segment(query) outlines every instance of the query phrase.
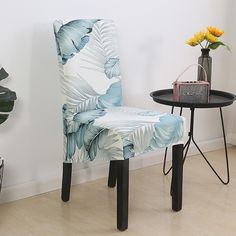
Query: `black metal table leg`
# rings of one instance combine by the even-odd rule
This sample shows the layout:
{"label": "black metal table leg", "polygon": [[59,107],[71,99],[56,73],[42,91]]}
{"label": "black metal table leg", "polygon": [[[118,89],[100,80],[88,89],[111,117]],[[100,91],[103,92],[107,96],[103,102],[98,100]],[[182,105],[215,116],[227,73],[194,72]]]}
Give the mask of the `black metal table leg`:
{"label": "black metal table leg", "polygon": [[[184,151],[185,149],[183,160],[183,164],[187,156],[188,150],[192,140],[193,143],[196,147],[201,155],[207,163],[211,169],[220,181],[222,184],[226,185],[228,184],[230,180],[229,169],[228,155],[226,139],[225,132],[223,116],[222,109],[223,108],[219,107],[220,111],[221,122],[223,135],[224,145],[225,154],[226,166],[226,171],[227,175],[226,180],[223,180],[220,176],[216,171],[207,158],[201,150],[194,138],[193,132],[194,128],[194,114],[195,108],[190,108],[191,112],[190,121],[190,130],[188,134],[189,137],[187,141],[184,146]],[[164,166],[165,168],[165,162],[164,163],[163,168],[163,172],[166,176],[169,173],[172,167],[166,172]],[[166,148],[164,161],[167,161],[166,160],[166,156],[167,150]],[[173,112],[173,107],[172,110]]]}
{"label": "black metal table leg", "polygon": [[225,154],[226,166],[227,177],[226,181],[223,180],[216,171],[204,154],[199,147],[194,139],[193,134],[192,136],[192,140],[194,144],[200,153],[211,169],[220,181],[222,184],[226,185],[228,184],[230,180],[229,171],[228,154],[227,149],[226,138],[225,134],[224,123],[222,111],[222,109],[220,106],[220,112],[222,128],[224,143]]}
{"label": "black metal table leg", "polygon": [[172,165],[166,172],[166,160],[168,149],[168,147],[166,147],[165,150],[164,158],[163,167],[163,173],[164,175],[168,175],[171,170],[172,170]]}
{"label": "black metal table leg", "polygon": [[186,147],[186,150],[184,154],[184,159],[183,163],[184,163],[187,156],[187,152],[188,153],[191,142],[191,141],[193,138],[194,122],[194,114],[195,108],[190,108],[191,113],[190,118],[190,129],[188,135],[189,137],[185,145],[184,146],[184,150]]}
{"label": "black metal table leg", "polygon": [[229,171],[230,173],[229,167],[228,154],[227,145],[225,131],[224,125],[224,121],[223,116],[222,109],[220,106],[220,114],[221,118],[222,130],[224,143],[225,157],[226,161],[227,177],[227,181],[225,182],[223,181],[224,184],[228,184],[230,180],[230,178]]}
{"label": "black metal table leg", "polygon": [[[191,114],[190,130],[188,134],[189,137],[187,141],[183,147],[183,160],[182,165],[184,164],[189,148],[191,141],[193,133],[194,116],[194,108],[192,108],[191,112],[192,116]],[[170,194],[172,197],[173,189],[173,177],[174,177],[172,173],[171,186],[170,190]],[[182,106],[181,108],[180,115],[182,115]],[[169,170],[169,172],[172,168],[172,165]]]}

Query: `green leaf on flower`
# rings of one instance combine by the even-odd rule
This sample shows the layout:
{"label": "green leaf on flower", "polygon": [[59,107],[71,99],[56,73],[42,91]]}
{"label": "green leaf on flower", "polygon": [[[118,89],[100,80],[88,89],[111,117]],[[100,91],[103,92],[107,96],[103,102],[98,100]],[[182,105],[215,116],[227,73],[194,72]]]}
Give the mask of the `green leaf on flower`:
{"label": "green leaf on flower", "polygon": [[226,49],[231,52],[231,50],[229,46],[227,45],[225,45]]}
{"label": "green leaf on flower", "polygon": [[227,50],[231,51],[229,46],[225,45],[223,42],[219,41],[212,43],[207,47],[214,50],[218,48],[220,46],[225,46]]}

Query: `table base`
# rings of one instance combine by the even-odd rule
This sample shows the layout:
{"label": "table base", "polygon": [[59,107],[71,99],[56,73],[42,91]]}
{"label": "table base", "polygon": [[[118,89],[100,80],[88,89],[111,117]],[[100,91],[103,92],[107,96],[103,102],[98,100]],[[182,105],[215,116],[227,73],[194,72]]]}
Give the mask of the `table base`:
{"label": "table base", "polygon": [[[228,154],[226,140],[225,132],[223,115],[221,106],[220,108],[219,106],[221,120],[222,130],[223,133],[224,147],[225,154],[226,168],[227,177],[226,180],[223,180],[223,179],[216,171],[205,155],[201,150],[197,143],[196,142],[193,135],[194,121],[194,114],[195,108],[190,108],[191,112],[190,123],[190,130],[188,134],[189,137],[185,145],[184,146],[184,151],[183,164],[184,164],[189,148],[191,141],[192,141],[195,146],[198,150],[201,155],[207,163],[211,169],[220,181],[222,184],[226,185],[229,183],[230,179],[229,173],[229,169]],[[172,165],[167,171],[166,168],[166,160],[168,148],[165,149],[164,159],[163,170],[163,174],[166,175],[171,171],[172,167]],[[174,106],[172,106],[171,114],[173,114],[174,110]],[[180,115],[182,115],[182,106],[180,109]]]}

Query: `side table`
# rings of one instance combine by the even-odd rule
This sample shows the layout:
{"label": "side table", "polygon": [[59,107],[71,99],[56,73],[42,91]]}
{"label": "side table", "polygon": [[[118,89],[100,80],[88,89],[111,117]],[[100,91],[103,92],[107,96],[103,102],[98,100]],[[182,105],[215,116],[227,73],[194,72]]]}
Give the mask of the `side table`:
{"label": "side table", "polygon": [[[150,95],[155,102],[166,105],[172,106],[171,114],[174,112],[174,107],[180,107],[180,115],[182,115],[182,108],[189,108],[191,113],[190,120],[190,128],[188,134],[189,138],[184,146],[184,153],[183,164],[185,160],[189,149],[191,141],[192,141],[200,153],[211,169],[220,181],[224,184],[228,184],[230,180],[229,171],[229,167],[227,147],[226,140],[224,124],[222,108],[223,107],[231,105],[236,99],[236,97],[234,94],[218,90],[211,90],[210,95],[209,102],[205,103],[180,102],[173,100],[173,89],[165,89],[161,90],[153,91]],[[223,134],[226,165],[227,176],[226,180],[223,180],[216,171],[211,164],[199,147],[195,140],[193,135],[194,127],[194,112],[196,108],[219,108],[220,113],[222,130]],[[167,151],[167,147],[165,151],[163,170],[163,172],[166,176],[172,168],[172,167],[167,171],[165,170]]]}

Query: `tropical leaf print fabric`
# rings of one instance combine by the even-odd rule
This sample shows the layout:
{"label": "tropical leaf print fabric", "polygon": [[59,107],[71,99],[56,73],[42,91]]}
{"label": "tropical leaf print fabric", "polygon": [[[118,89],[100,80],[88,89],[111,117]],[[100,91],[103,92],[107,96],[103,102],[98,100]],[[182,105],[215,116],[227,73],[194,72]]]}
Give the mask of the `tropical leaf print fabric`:
{"label": "tropical leaf print fabric", "polygon": [[62,105],[65,143],[65,156],[64,161],[68,162],[77,161],[92,161],[96,158],[101,158],[107,160],[121,160],[131,158],[137,155],[169,146],[180,141],[183,136],[184,130],[184,121],[182,117],[166,114],[160,114],[156,112],[122,106],[122,101],[120,63],[119,57],[117,51],[117,46],[115,28],[113,22],[109,20],[93,19],[74,20],[64,24],[60,21],[54,21],[54,31],[57,44],[57,49],[63,97],[63,107]]}

